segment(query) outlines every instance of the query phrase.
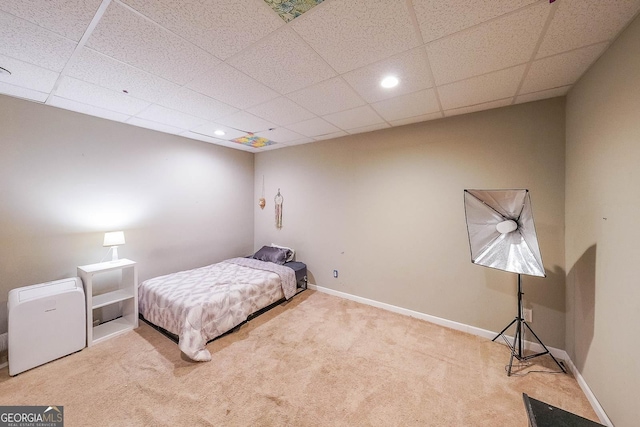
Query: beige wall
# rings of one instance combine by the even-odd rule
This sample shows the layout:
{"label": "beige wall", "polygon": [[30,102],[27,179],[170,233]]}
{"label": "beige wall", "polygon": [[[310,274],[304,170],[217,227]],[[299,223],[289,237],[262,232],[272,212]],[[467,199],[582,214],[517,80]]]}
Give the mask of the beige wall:
{"label": "beige wall", "polygon": [[[250,252],[253,246],[253,154],[135,127],[0,95],[0,301],[6,301],[8,291],[13,288],[77,275],[75,266],[98,262],[107,254],[108,248],[101,247],[104,231],[124,230],[127,244],[119,248],[120,257],[138,261],[140,279],[203,265]],[[7,315],[0,317],[4,323]]]}
{"label": "beige wall", "polygon": [[[543,259],[548,275],[546,279],[523,277],[526,305],[534,309],[533,327],[547,345],[564,348],[565,334],[564,206],[564,99],[549,100],[352,136],[257,154],[255,161],[255,248],[271,243],[293,246],[298,252],[298,259],[307,263],[313,284],[498,332],[513,319],[516,309],[516,275],[471,265],[464,215],[463,188],[530,188]],[[284,197],[283,229],[275,229],[273,198],[279,187]],[[266,189],[267,207],[262,211],[256,204],[262,190],[263,175]],[[338,279],[331,277],[334,269],[340,270]]]}
{"label": "beige wall", "polygon": [[639,330],[640,290],[637,266],[640,259],[640,232],[637,225],[640,209],[640,47],[640,19],[636,18],[631,24],[570,92],[567,99],[566,260],[568,270],[567,283],[567,351],[612,421],[618,427],[639,425],[640,411],[637,402],[637,388],[640,383],[640,365],[637,360]]}

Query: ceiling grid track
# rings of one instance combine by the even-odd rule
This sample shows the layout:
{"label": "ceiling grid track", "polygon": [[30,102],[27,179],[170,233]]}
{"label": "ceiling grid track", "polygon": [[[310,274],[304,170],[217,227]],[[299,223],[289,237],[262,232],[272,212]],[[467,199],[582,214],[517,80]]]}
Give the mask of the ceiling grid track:
{"label": "ceiling grid track", "polygon": [[529,61],[527,63],[521,79],[513,98],[511,105],[514,105],[519,94],[524,84],[533,63],[536,59],[536,57],[543,42],[549,28],[554,17],[558,7],[557,3],[553,2],[550,6],[549,14],[541,32],[537,42],[534,48]]}
{"label": "ceiling grid track", "polygon": [[426,44],[424,38],[420,29],[417,17],[415,11],[413,7],[412,0],[405,0],[409,13],[411,21],[414,31],[421,42],[421,48],[424,52],[425,57],[426,59],[428,76],[432,83],[432,89],[434,93],[438,106],[440,112],[442,117],[444,117],[444,111],[435,79],[428,53],[426,48]]}
{"label": "ceiling grid track", "polygon": [[71,56],[60,73],[56,81],[52,90],[46,99],[45,104],[50,104],[57,91],[58,87],[70,68],[75,62],[78,56],[86,44],[92,33],[106,11],[112,0],[102,0],[102,2],[98,8],[94,16],[77,45]]}

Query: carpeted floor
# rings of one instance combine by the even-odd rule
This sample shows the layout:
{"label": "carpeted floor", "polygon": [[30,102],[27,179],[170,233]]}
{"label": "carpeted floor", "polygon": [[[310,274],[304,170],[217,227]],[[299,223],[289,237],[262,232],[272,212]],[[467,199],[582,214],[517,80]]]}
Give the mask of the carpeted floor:
{"label": "carpeted floor", "polygon": [[[66,426],[291,426],[528,426],[521,393],[597,421],[596,416],[574,378],[569,375],[520,371],[520,376],[507,377],[504,368],[509,360],[509,350],[504,345],[422,321],[313,291],[305,291],[291,301],[256,318],[235,332],[208,344],[214,360],[207,363],[194,363],[181,356],[176,344],[143,322],[138,329],[14,377],[9,377],[7,367],[0,372],[0,405],[63,405]],[[529,370],[555,370],[545,357],[537,358]]]}

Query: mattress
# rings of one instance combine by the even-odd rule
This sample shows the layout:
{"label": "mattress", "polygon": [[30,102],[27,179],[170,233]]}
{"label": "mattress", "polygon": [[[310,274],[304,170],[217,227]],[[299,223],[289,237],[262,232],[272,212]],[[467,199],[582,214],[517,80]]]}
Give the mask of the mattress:
{"label": "mattress", "polygon": [[178,336],[178,344],[181,351],[195,361],[211,361],[211,355],[205,347],[208,341],[232,329],[246,320],[249,315],[266,307],[283,298],[290,299],[296,292],[296,277],[294,271],[290,268],[272,263],[246,258],[234,258],[216,264],[154,278],[143,282],[139,287],[139,311],[146,320]]}

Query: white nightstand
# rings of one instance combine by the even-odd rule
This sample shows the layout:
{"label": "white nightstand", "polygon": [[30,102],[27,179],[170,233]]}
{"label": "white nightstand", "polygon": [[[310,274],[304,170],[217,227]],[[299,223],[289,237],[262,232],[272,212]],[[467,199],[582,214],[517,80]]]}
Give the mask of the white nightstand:
{"label": "white nightstand", "polygon": [[[138,327],[138,283],[137,266],[135,262],[127,259],[81,266],[77,268],[78,276],[82,279],[85,289],[87,312],[87,346],[89,347],[99,342],[133,329]],[[93,291],[93,275],[120,270],[122,277],[120,284],[117,290],[94,296]],[[122,316],[94,327],[93,322],[93,310],[117,303],[122,303]]]}

